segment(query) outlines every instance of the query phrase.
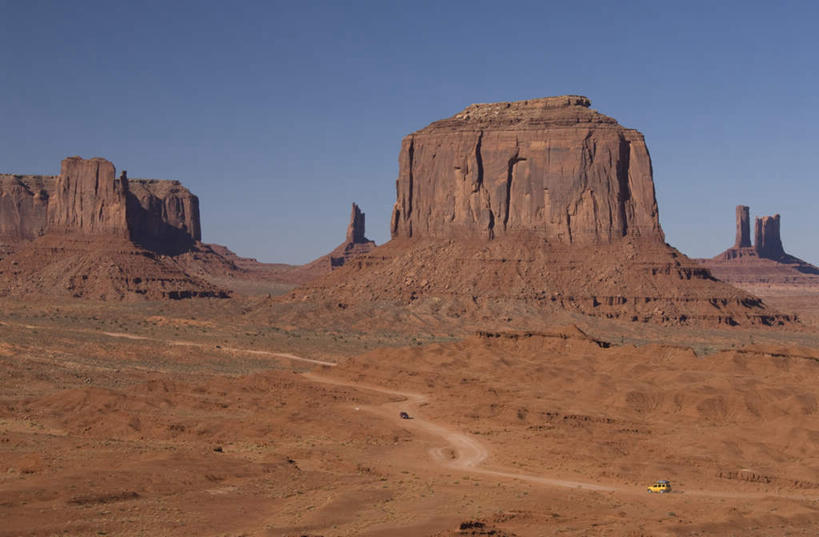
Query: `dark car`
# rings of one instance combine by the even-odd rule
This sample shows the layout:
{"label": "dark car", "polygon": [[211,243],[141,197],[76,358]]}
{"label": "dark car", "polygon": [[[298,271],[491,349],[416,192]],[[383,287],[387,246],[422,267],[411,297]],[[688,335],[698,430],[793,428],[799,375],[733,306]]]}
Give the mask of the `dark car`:
{"label": "dark car", "polygon": [[401,413],[400,411],[400,418],[403,419],[412,419],[412,417],[406,412],[402,411]]}

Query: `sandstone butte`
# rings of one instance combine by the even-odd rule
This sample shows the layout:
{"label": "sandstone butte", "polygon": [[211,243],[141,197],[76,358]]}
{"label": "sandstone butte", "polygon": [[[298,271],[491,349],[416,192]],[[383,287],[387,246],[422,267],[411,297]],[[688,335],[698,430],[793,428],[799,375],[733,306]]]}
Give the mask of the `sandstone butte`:
{"label": "sandstone butte", "polygon": [[118,179],[113,164],[105,159],[72,157],[63,159],[59,176],[0,175],[0,295],[27,296],[39,294],[99,298],[160,298],[227,297],[226,291],[185,272],[178,263],[168,257],[199,248],[200,230],[198,199],[177,181],[129,179],[124,171]]}
{"label": "sandstone butte", "polygon": [[391,221],[391,241],[346,263],[343,267],[292,292],[286,300],[292,303],[335,302],[342,309],[378,310],[379,306],[409,306],[412,312],[499,324],[542,320],[545,314],[559,310],[607,318],[675,324],[734,325],[791,323],[793,318],[768,309],[760,299],[716,280],[707,270],[666,244],[659,221],[651,161],[643,135],[590,108],[589,98],[570,95],[521,101],[472,105],[450,118],[441,120],[405,137],[400,148],[396,198]]}
{"label": "sandstone butte", "polygon": [[71,157],[63,159],[59,176],[0,174],[0,295],[27,296],[41,294],[105,299],[219,297],[227,296],[226,288],[256,294],[283,287],[287,289],[326,273],[376,246],[364,236],[365,214],[354,203],[345,242],[329,254],[303,266],[261,263],[253,259],[242,258],[223,246],[202,243],[198,198],[177,181],[156,179],[129,179],[125,170],[117,177],[114,165],[106,159]]}
{"label": "sandstone butte", "polygon": [[720,279],[742,287],[747,285],[749,289],[758,291],[757,284],[768,284],[793,287],[819,287],[819,268],[812,265],[786,252],[781,239],[781,218],[779,214],[754,218],[754,242],[751,244],[750,211],[749,206],[739,205],[736,208],[736,236],[734,245],[712,258],[698,260]]}
{"label": "sandstone butte", "polygon": [[7,250],[48,233],[75,233],[87,236],[110,236],[126,238],[153,251],[164,253],[181,253],[201,239],[201,231],[198,198],[177,181],[137,179],[129,180],[125,171],[116,179],[114,165],[106,159],[71,157],[63,160],[59,176],[0,175],[0,241]]}
{"label": "sandstone butte", "polygon": [[635,130],[621,127],[615,120],[590,109],[590,99],[580,96],[561,96],[507,103],[475,104],[449,119],[437,121],[403,139],[399,158],[400,170],[397,182],[397,199],[392,216],[392,236],[445,238],[466,237],[498,237],[523,232],[536,235],[553,242],[582,245],[609,243],[628,235],[659,242],[664,238],[659,222],[650,159],[643,135]]}

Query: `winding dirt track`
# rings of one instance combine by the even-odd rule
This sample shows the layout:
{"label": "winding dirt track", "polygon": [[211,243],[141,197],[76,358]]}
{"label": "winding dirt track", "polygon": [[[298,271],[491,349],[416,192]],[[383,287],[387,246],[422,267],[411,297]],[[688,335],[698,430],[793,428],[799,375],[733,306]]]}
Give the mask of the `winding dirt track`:
{"label": "winding dirt track", "polygon": [[[431,448],[430,455],[436,463],[446,468],[478,474],[525,481],[546,486],[589,490],[594,491],[646,495],[642,487],[607,486],[594,483],[559,479],[525,473],[504,468],[489,469],[481,466],[489,456],[489,450],[477,440],[468,435],[417,416],[419,407],[429,401],[426,395],[322,376],[309,372],[302,375],[311,381],[398,396],[400,400],[376,406],[365,406],[360,408],[394,421],[402,410],[417,415],[404,423],[408,429],[443,440],[448,446]],[[753,493],[730,491],[716,491],[685,489],[685,495],[692,496],[726,498],[761,499],[767,497],[774,497],[805,501],[819,501],[818,497],[780,493]],[[218,347],[223,351],[231,353],[242,353],[282,358],[293,361],[334,368],[338,363],[300,357],[292,354],[230,347]],[[133,340],[147,340],[173,345],[212,348],[212,345],[186,341],[158,339],[124,333],[77,329],[68,329],[68,331],[80,333],[93,333],[110,337]],[[43,327],[0,320],[0,325],[13,326],[29,329],[38,329]]]}
{"label": "winding dirt track", "polygon": [[[421,405],[428,402],[428,397],[422,394],[407,392],[366,384],[321,376],[309,371],[302,375],[311,381],[398,396],[403,399],[376,406],[363,406],[359,408],[392,420],[398,420],[400,411],[407,411],[414,419],[404,421],[409,430],[439,438],[446,443],[447,447],[430,448],[430,455],[436,463],[446,468],[477,474],[519,480],[546,486],[645,496],[647,491],[642,487],[629,487],[605,485],[587,482],[558,479],[501,468],[490,469],[481,466],[489,456],[489,450],[477,440],[461,432],[419,417],[417,413]],[[745,499],[761,499],[767,497],[785,498],[795,500],[819,501],[817,497],[800,495],[776,493],[696,490],[685,489],[685,496]]]}
{"label": "winding dirt track", "polygon": [[[606,486],[585,482],[563,480],[499,469],[490,469],[479,466],[489,457],[489,450],[477,440],[465,434],[417,416],[405,422],[408,429],[427,434],[441,439],[449,446],[432,448],[430,454],[435,462],[447,468],[478,474],[515,479],[550,486],[609,492],[633,492],[636,490],[619,487]],[[403,400],[386,403],[376,407],[370,406],[360,408],[391,419],[396,419],[401,411],[406,411],[412,415],[417,414],[419,407],[429,399],[424,395],[320,376],[314,373],[309,372],[302,375],[307,379],[317,382],[377,392],[400,397]]]}

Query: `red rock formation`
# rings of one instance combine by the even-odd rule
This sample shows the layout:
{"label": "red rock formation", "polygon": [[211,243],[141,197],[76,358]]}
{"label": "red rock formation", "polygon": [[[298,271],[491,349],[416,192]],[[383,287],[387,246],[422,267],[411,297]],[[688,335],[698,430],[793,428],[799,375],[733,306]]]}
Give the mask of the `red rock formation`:
{"label": "red rock formation", "polygon": [[765,258],[775,260],[781,259],[786,255],[782,245],[780,234],[780,214],[772,216],[757,217],[755,221],[755,249],[759,256]]}
{"label": "red rock formation", "polygon": [[780,229],[780,215],[757,217],[755,221],[755,235],[754,246],[750,244],[749,207],[740,205],[737,209],[737,234],[734,246],[712,258],[714,262],[725,262],[742,258],[763,258],[788,263],[803,262],[785,252],[781,242]]}
{"label": "red rock formation", "polygon": [[115,169],[112,163],[104,159],[96,158],[86,160],[79,157],[70,157],[62,161],[61,172],[57,179],[55,190],[49,200],[47,226],[47,231],[68,232],[75,232],[88,235],[109,235],[128,238],[128,229],[126,217],[126,195],[128,191],[127,181],[115,181]]}
{"label": "red rock formation", "polygon": [[105,299],[154,298],[224,297],[228,294],[219,286],[187,273],[177,261],[160,254],[178,255],[199,248],[200,231],[198,199],[176,181],[144,180],[128,180],[126,172],[117,180],[113,164],[102,158],[87,159],[73,157],[63,160],[60,176],[2,176],[0,184],[0,294],[22,297],[32,294],[63,295]]}
{"label": "red rock formation", "polygon": [[716,277],[737,287],[764,298],[768,303],[777,304],[785,311],[797,311],[811,315],[815,308],[816,297],[819,293],[819,268],[785,252],[782,246],[780,234],[780,215],[755,218],[755,246],[732,247],[710,259],[697,260]]}
{"label": "red rock formation", "polygon": [[355,203],[353,203],[350,221],[347,229],[346,240],[331,252],[299,268],[299,270],[312,275],[311,279],[326,273],[331,270],[342,266],[354,257],[368,252],[376,247],[375,243],[365,237],[365,215]]}
{"label": "red rock formation", "polygon": [[403,139],[391,241],[292,292],[287,298],[299,318],[306,304],[316,304],[316,315],[331,315],[331,323],[352,321],[360,329],[379,323],[426,323],[441,326],[466,322],[486,326],[535,327],[560,313],[584,314],[603,318],[670,324],[727,325],[782,324],[793,320],[768,309],[761,300],[714,279],[710,273],[666,244],[659,222],[649,155],[642,135],[591,109],[585,97],[566,96],[511,103],[473,105],[450,119],[439,121]]}
{"label": "red rock formation", "polygon": [[180,299],[199,297],[225,298],[229,295],[222,286],[215,285],[185,271],[171,258],[140,248],[124,237],[50,233],[22,247],[11,255],[0,260],[0,295],[26,299],[33,295],[67,297],[107,300]]}
{"label": "red rock formation", "polygon": [[134,179],[129,181],[128,206],[127,218],[130,237],[133,241],[153,251],[173,254],[188,250],[197,241],[201,241],[201,230],[198,198],[177,181]]}
{"label": "red rock formation", "polygon": [[359,243],[370,242],[365,237],[365,215],[355,203],[352,203],[352,209],[351,220],[348,226],[346,237],[346,241],[349,243]]}
{"label": "red rock formation", "polygon": [[750,230],[749,206],[738,205],[736,208],[736,238],[734,248],[740,248],[751,247]]}
{"label": "red rock formation", "polygon": [[138,179],[129,180],[124,172],[117,180],[113,164],[103,158],[87,159],[71,157],[63,160],[60,176],[0,175],[0,244],[12,252],[22,242],[31,241],[47,232],[126,237],[148,249],[159,253],[174,254],[189,250],[201,237],[198,198],[177,181]]}
{"label": "red rock formation", "polygon": [[50,185],[40,176],[6,175],[0,175],[0,244],[8,243],[15,244],[21,241],[31,241],[45,232]]}
{"label": "red rock formation", "polygon": [[650,159],[642,134],[619,125],[615,120],[590,109],[590,99],[578,96],[561,96],[523,101],[473,105],[451,118],[436,122],[404,138],[400,154],[397,199],[392,216],[392,237],[422,238],[497,237],[523,231],[556,242],[567,244],[609,243],[630,235],[660,242],[664,239],[659,223]]}

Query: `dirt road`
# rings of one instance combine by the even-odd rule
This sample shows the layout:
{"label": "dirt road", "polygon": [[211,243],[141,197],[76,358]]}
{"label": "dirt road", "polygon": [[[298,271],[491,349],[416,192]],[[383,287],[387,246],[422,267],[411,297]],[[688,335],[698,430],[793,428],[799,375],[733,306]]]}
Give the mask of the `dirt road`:
{"label": "dirt road", "polygon": [[[490,454],[489,449],[475,438],[450,427],[430,421],[418,415],[419,409],[429,401],[426,395],[322,376],[312,372],[302,374],[311,381],[377,392],[398,397],[400,400],[376,406],[359,407],[364,410],[395,421],[401,411],[408,411],[414,418],[403,423],[407,429],[416,433],[440,439],[445,445],[429,449],[431,459],[442,467],[477,474],[524,481],[546,486],[645,495],[644,487],[630,487],[611,485],[603,485],[591,482],[558,479],[539,475],[524,473],[514,469],[495,466],[489,469],[485,464]],[[683,492],[689,496],[754,499],[773,497],[801,500],[819,501],[815,496],[775,493],[699,490],[687,489]],[[260,355],[282,358],[293,361],[333,368],[337,363],[301,357],[288,353],[229,347],[218,347],[222,352]],[[69,330],[74,332],[93,333],[113,338],[133,340],[146,340],[180,346],[187,346],[212,349],[213,345],[179,340],[162,340],[133,334],[79,329]],[[39,329],[44,327],[0,320],[0,325],[14,326],[29,329]]]}
{"label": "dirt road", "polygon": [[431,458],[442,467],[478,474],[521,480],[544,485],[609,492],[619,491],[623,492],[635,490],[622,487],[605,486],[592,483],[557,479],[517,472],[505,469],[489,469],[481,466],[487,459],[490,453],[487,447],[472,437],[446,426],[435,423],[417,416],[419,407],[429,400],[425,395],[394,390],[386,388],[325,377],[310,372],[302,375],[313,381],[371,391],[397,396],[404,400],[386,403],[376,407],[358,407],[390,419],[398,419],[400,411],[406,411],[414,417],[404,423],[409,430],[439,438],[446,443],[447,447],[435,447],[430,450]]}
{"label": "dirt road", "polygon": [[[487,468],[483,466],[490,454],[489,449],[473,437],[443,425],[432,422],[417,415],[420,407],[428,401],[428,397],[422,394],[407,392],[366,384],[321,376],[311,371],[302,375],[312,381],[370,391],[401,397],[402,400],[382,404],[378,406],[357,407],[392,420],[398,419],[401,411],[407,411],[413,418],[405,423],[407,429],[438,438],[448,445],[429,449],[433,461],[446,468],[477,474],[524,481],[546,486],[646,496],[644,487],[631,487],[604,485],[588,482],[558,479],[539,475],[525,473],[506,468]],[[819,501],[816,497],[803,495],[699,490],[686,489],[684,493],[689,496],[754,499],[773,497],[801,500]]]}

